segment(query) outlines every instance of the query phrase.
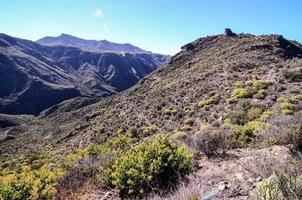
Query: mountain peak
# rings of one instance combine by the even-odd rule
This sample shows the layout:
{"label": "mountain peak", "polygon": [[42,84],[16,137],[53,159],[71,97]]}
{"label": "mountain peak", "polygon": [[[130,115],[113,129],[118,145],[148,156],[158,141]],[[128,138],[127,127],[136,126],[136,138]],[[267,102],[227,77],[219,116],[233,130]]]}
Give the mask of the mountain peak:
{"label": "mountain peak", "polygon": [[74,47],[79,48],[85,51],[104,52],[113,52],[118,53],[122,52],[131,53],[145,53],[150,54],[150,52],[128,43],[122,44],[111,42],[107,40],[88,40],[80,38],[64,33],[62,33],[62,34],[56,37],[51,37],[47,36],[36,41],[40,44],[47,46],[63,46]]}

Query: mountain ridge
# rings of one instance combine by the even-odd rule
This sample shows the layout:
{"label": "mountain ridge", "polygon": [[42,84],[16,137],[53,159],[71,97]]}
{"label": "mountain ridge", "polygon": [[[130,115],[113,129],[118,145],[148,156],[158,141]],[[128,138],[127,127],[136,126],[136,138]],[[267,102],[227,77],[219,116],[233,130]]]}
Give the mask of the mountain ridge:
{"label": "mountain ridge", "polygon": [[[1,79],[3,83],[0,87],[0,99],[1,101],[0,112],[14,114],[37,114],[46,108],[65,100],[79,96],[88,97],[102,97],[114,94],[130,87],[143,77],[165,63],[168,57],[160,54],[136,54],[124,53],[123,55],[112,52],[87,52],[75,47],[53,46],[54,47],[43,46],[32,41],[20,39],[2,34],[0,36],[0,51]],[[50,99],[46,96],[48,92],[54,92]]]}
{"label": "mountain ridge", "polygon": [[57,37],[53,36],[46,36],[36,41],[37,43],[48,46],[67,46],[76,47],[86,51],[106,52],[127,53],[151,53],[150,51],[146,51],[140,48],[129,43],[117,43],[111,42],[107,40],[88,40],[84,39],[74,36],[67,34],[63,33]]}

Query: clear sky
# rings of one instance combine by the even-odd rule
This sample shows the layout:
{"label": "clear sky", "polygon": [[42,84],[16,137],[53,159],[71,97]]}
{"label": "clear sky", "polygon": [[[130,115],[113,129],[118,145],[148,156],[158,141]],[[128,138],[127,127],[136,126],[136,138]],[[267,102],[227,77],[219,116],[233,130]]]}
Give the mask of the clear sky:
{"label": "clear sky", "polygon": [[17,37],[33,40],[36,40],[44,36],[55,36],[65,33],[80,37],[87,39],[106,39],[110,41],[124,43],[131,43],[144,49],[167,54],[173,54],[179,51],[181,46],[198,38],[203,36],[222,33],[225,27],[230,27],[233,31],[257,34],[265,34],[272,33],[283,34],[285,37],[302,42],[302,0],[0,0],[0,32]]}

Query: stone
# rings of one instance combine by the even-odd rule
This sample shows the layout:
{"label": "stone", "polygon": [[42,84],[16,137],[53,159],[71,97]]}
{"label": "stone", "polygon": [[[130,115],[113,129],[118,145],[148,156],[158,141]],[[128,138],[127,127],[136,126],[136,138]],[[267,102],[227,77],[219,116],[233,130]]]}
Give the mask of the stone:
{"label": "stone", "polygon": [[222,191],[225,190],[229,189],[231,185],[230,183],[226,181],[222,181],[218,186],[218,189]]}
{"label": "stone", "polygon": [[229,28],[225,28],[224,36],[225,35],[226,36],[230,36],[231,37],[236,36],[236,34],[232,32],[233,31]]}

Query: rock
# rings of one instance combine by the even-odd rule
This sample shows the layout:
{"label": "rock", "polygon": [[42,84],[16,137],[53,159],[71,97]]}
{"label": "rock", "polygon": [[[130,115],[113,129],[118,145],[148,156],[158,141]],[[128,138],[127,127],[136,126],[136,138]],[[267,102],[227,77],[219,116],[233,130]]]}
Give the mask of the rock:
{"label": "rock", "polygon": [[188,51],[192,51],[194,49],[194,45],[191,43],[189,43],[181,47],[182,50]]}
{"label": "rock", "polygon": [[226,36],[230,36],[231,37],[236,36],[236,34],[232,32],[233,31],[229,28],[225,28],[224,36],[225,35]]}
{"label": "rock", "polygon": [[218,186],[218,189],[222,191],[225,190],[229,189],[231,185],[230,183],[226,181],[222,181]]}

